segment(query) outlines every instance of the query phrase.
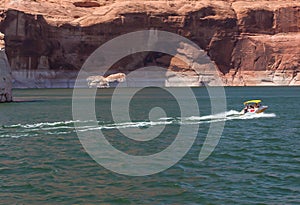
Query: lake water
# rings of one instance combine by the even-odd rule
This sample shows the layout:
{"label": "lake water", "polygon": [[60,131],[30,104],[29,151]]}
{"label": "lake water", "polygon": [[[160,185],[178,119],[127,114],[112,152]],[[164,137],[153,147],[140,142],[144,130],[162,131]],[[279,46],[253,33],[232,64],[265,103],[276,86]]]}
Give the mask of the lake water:
{"label": "lake water", "polygon": [[[225,87],[227,103],[226,116],[221,118],[210,113],[210,100],[205,88],[193,88],[200,110],[201,116],[180,116],[178,105],[171,96],[157,88],[144,89],[132,102],[131,111],[132,121],[113,122],[110,112],[110,99],[113,89],[105,89],[98,92],[96,100],[96,110],[99,127],[111,144],[124,152],[135,155],[151,155],[169,146],[172,142],[180,126],[199,126],[198,135],[192,147],[180,161],[169,169],[154,175],[137,177],[118,174],[104,168],[93,160],[83,147],[76,133],[72,116],[72,89],[42,89],[14,90],[15,103],[0,104],[0,204],[7,204],[148,204],[300,204],[300,114],[299,110],[300,94],[300,87]],[[211,122],[225,121],[225,126],[220,140],[215,150],[205,161],[199,161],[198,156]],[[119,130],[130,131],[134,129],[160,128],[166,126],[160,136],[148,143],[138,143],[123,136]],[[270,107],[264,114],[254,116],[237,116],[238,112],[243,108],[242,103],[249,99],[263,99],[263,103]],[[148,117],[149,109],[162,104],[168,117],[156,119],[154,123]],[[78,130],[84,132],[94,127],[84,124]],[[128,89],[124,88],[123,92],[125,99]]]}

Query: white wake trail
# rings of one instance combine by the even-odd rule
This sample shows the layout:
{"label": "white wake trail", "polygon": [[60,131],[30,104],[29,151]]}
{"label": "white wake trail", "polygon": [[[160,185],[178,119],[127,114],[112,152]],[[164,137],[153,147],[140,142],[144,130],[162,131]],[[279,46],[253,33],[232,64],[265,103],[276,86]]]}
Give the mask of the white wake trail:
{"label": "white wake trail", "polygon": [[[84,132],[94,130],[126,129],[138,128],[145,129],[149,127],[159,126],[178,125],[180,126],[187,125],[204,124],[232,120],[248,120],[262,118],[272,118],[276,117],[276,113],[267,113],[253,114],[247,113],[242,115],[237,110],[231,110],[226,112],[209,115],[200,116],[180,117],[170,117],[160,118],[155,121],[148,121],[148,120],[133,122],[124,122],[114,123],[96,122],[98,123],[97,127],[92,121],[86,121],[82,122],[74,121],[43,122],[30,124],[25,124],[5,125],[0,128],[0,137],[9,137],[16,138],[21,137],[36,136],[36,133],[28,134],[27,133],[40,131],[47,135],[49,134],[54,135],[55,133],[60,134],[69,134],[77,131]],[[74,124],[75,122],[83,124],[75,129]],[[10,133],[14,133],[13,135]]]}

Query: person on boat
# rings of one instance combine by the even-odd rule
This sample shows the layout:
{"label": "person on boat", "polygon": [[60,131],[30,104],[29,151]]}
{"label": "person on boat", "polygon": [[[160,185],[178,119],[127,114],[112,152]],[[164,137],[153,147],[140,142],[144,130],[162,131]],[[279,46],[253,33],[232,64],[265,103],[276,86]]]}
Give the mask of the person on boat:
{"label": "person on boat", "polygon": [[254,106],[255,109],[257,109],[261,106],[260,103],[255,103]]}
{"label": "person on boat", "polygon": [[249,106],[247,104],[244,109],[244,114],[248,112]]}

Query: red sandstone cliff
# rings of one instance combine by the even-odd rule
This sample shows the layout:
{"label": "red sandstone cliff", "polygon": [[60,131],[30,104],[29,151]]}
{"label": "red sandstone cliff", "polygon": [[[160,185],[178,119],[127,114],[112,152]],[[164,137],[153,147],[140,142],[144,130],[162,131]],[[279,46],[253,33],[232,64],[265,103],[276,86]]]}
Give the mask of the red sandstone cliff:
{"label": "red sandstone cliff", "polygon": [[[89,55],[98,47],[109,40],[122,34],[143,29],[158,29],[179,34],[193,41],[201,48],[206,51],[208,55],[216,64],[220,75],[226,85],[300,85],[300,2],[291,0],[279,1],[259,1],[241,0],[213,1],[205,0],[201,1],[183,0],[174,1],[164,0],[141,1],[103,0],[92,1],[82,0],[0,0],[0,32],[4,33],[6,50],[12,68],[15,87],[71,87],[78,71]],[[112,72],[127,72],[133,69],[150,64],[156,64],[163,65],[178,72],[186,72],[189,68],[174,58],[153,53],[144,53],[124,59],[117,63],[111,68]]]}

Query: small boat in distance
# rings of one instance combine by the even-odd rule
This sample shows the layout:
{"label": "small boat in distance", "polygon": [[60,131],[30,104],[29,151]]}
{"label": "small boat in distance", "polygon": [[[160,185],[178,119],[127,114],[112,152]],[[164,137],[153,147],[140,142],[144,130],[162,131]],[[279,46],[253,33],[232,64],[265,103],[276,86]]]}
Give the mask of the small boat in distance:
{"label": "small boat in distance", "polygon": [[261,100],[251,100],[244,102],[244,106],[245,106],[243,110],[239,113],[242,114],[250,113],[253,114],[258,114],[264,112],[268,107],[269,106],[265,106],[261,105]]}

